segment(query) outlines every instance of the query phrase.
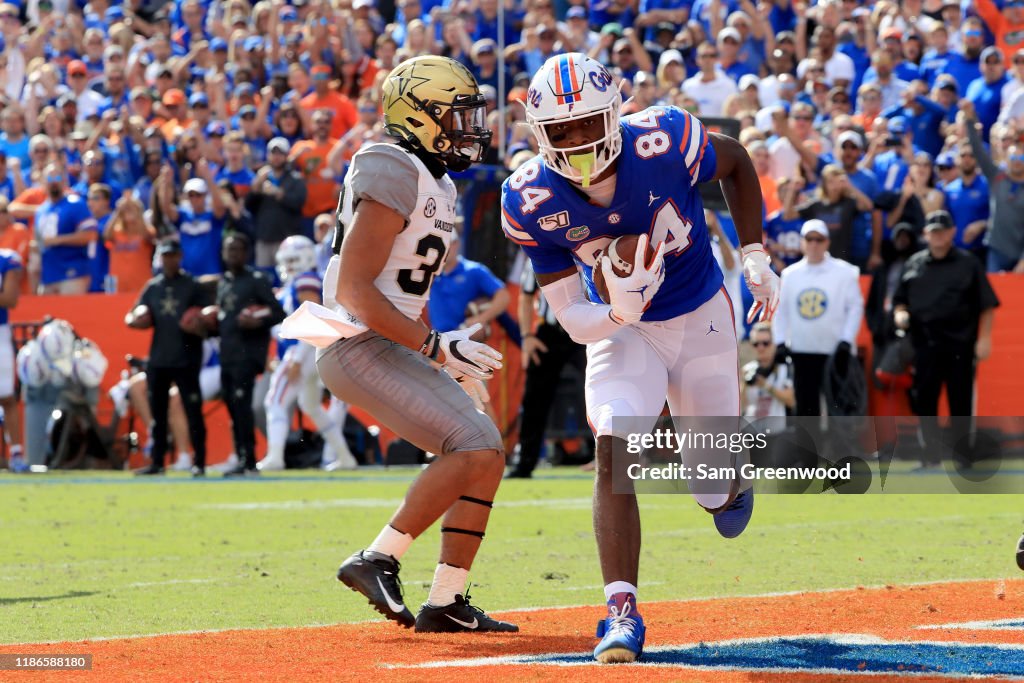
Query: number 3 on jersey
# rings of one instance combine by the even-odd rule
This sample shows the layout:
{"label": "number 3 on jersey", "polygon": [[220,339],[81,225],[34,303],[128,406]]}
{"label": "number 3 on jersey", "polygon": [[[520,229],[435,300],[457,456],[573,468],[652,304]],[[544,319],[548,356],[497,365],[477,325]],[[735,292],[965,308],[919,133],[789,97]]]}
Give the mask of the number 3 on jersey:
{"label": "number 3 on jersey", "polygon": [[525,214],[533,213],[542,203],[551,198],[553,194],[548,188],[526,187],[526,184],[533,181],[539,173],[540,168],[538,163],[534,162],[526,164],[517,170],[510,178],[510,188],[519,193],[522,198],[521,211]]}
{"label": "number 3 on jersey", "polygon": [[423,296],[429,290],[433,277],[443,264],[446,251],[446,246],[441,236],[434,234],[426,234],[417,244],[416,254],[425,258],[418,269],[403,269],[398,272],[397,282],[403,292],[415,296]]}

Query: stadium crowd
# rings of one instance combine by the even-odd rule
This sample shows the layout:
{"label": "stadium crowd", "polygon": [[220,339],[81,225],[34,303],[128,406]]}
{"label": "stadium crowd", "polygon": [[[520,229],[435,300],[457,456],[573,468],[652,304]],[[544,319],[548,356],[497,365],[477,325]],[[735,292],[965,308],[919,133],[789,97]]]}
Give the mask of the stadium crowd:
{"label": "stadium crowd", "polygon": [[[249,264],[272,274],[279,245],[292,235],[306,235],[328,256],[333,213],[348,163],[364,143],[385,139],[379,113],[380,85],[392,67],[408,57],[435,52],[462,61],[472,70],[489,102],[488,122],[496,137],[487,162],[514,168],[537,149],[522,121],[530,77],[550,55],[577,50],[603,62],[621,82],[627,114],[658,104],[684,107],[714,125],[718,117],[739,120],[739,139],[756,163],[765,205],[765,240],[778,271],[803,259],[810,221],[832,255],[879,279],[877,344],[888,345],[899,333],[891,314],[902,263],[923,244],[945,210],[954,245],[974,255],[981,270],[1024,272],[1024,46],[1017,48],[1024,25],[1024,3],[1019,0],[827,0],[809,3],[780,0],[507,0],[500,14],[497,0],[233,0],[139,0],[119,5],[103,0],[28,0],[0,4],[0,249],[15,252],[4,268],[22,271],[21,295],[141,292],[161,264],[156,245],[169,239],[180,244],[181,268],[195,277],[223,275],[222,244],[227,236],[241,232],[252,245]],[[524,363],[537,362],[536,339],[527,326]],[[728,215],[721,214],[721,241],[734,236]],[[0,326],[5,325],[10,298],[0,299]]]}

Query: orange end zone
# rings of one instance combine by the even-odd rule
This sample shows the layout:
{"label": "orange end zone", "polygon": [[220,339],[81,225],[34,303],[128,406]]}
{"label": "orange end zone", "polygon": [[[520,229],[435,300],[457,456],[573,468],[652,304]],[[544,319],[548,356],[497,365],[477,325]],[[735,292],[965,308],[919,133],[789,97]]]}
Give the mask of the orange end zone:
{"label": "orange end zone", "polygon": [[[389,623],[338,624],[333,626],[163,635],[112,640],[0,646],[0,653],[45,654],[93,654],[92,672],[4,672],[3,680],[197,680],[240,681],[265,680],[300,681],[328,680],[449,681],[452,669],[419,667],[436,662],[556,653],[589,652],[595,643],[592,629],[604,612],[600,606],[504,613],[523,629],[520,634],[418,635]],[[960,643],[963,648],[979,644],[1010,645],[1024,648],[1024,580],[991,580],[743,598],[731,598],[641,604],[648,627],[648,648],[722,641],[810,635],[862,636],[904,643]],[[459,675],[475,680],[511,680],[609,681],[627,676],[647,680],[809,682],[851,680],[878,682],[907,678],[898,671],[873,675],[691,669],[676,665],[561,665],[488,661],[460,669]],[[958,623],[1012,620],[1022,626],[1004,630],[950,627]],[[947,676],[924,676],[917,672],[913,681],[950,681]],[[357,599],[340,590],[338,600]]]}

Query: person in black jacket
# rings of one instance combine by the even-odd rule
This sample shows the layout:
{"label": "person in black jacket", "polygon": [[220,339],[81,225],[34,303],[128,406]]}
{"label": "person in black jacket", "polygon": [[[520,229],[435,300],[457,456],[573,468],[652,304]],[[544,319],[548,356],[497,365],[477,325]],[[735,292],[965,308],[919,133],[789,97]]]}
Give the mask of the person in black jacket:
{"label": "person in black jacket", "polygon": [[164,458],[167,450],[169,393],[172,383],[177,385],[185,412],[194,452],[193,477],[205,475],[206,435],[199,378],[202,361],[202,337],[182,330],[180,321],[187,308],[204,305],[203,293],[195,278],[181,270],[182,252],[180,242],[169,238],[156,248],[162,264],[162,273],[148,281],[131,312],[126,317],[127,326],[137,329],[154,328],[147,366],[148,397],[152,414],[152,436],[151,465],[136,471],[140,475],[164,474]]}
{"label": "person in black jacket", "polygon": [[285,313],[274,295],[270,279],[264,274],[248,266],[250,242],[242,233],[234,233],[226,238],[223,244],[222,255],[226,270],[218,285],[217,293],[222,387],[222,394],[231,417],[235,451],[240,462],[236,468],[227,472],[224,476],[252,476],[257,475],[255,453],[255,421],[252,403],[255,380],[265,369],[270,339],[270,328],[284,320]]}
{"label": "person in black jacket", "polygon": [[289,165],[287,159],[290,148],[288,141],[280,136],[269,141],[267,148],[268,164],[258,171],[246,200],[246,205],[253,217],[255,225],[255,263],[257,268],[274,268],[277,249],[281,242],[289,236],[302,234],[302,208],[307,198],[307,186],[301,175]]}

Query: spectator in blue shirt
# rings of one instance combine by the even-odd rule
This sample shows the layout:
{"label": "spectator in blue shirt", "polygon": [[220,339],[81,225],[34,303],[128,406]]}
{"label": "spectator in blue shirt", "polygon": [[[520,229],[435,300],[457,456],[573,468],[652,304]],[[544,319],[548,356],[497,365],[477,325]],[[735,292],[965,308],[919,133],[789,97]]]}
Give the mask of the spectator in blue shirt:
{"label": "spectator in blue shirt", "polygon": [[956,80],[961,98],[965,95],[969,84],[981,75],[980,64],[980,56],[984,46],[984,36],[981,26],[981,22],[975,16],[964,22],[962,34],[963,44],[961,52],[952,53],[942,68],[941,73],[949,74]]}
{"label": "spectator in blue shirt", "polygon": [[29,151],[30,139],[26,133],[25,118],[24,114],[14,103],[4,107],[0,119],[0,151],[4,152],[8,159],[16,157],[20,160],[22,170],[32,167]]}
{"label": "spectator in blue shirt", "polygon": [[[175,223],[179,232],[183,256],[182,268],[195,277],[222,273],[221,256],[221,245],[225,221],[226,209],[220,191],[210,192],[210,188],[217,188],[210,168],[205,159],[200,159],[196,166],[196,176],[185,182],[183,189],[185,200],[176,206],[170,199],[174,190],[160,191],[163,213],[171,222]],[[162,171],[161,181],[168,184],[173,182],[169,168]]]}
{"label": "spectator in blue shirt", "polygon": [[97,183],[105,183],[112,194],[112,202],[116,202],[124,191],[118,182],[109,180],[106,170],[106,161],[103,153],[98,150],[92,150],[85,153],[82,158],[83,174],[80,180],[71,187],[71,191],[84,197],[88,195],[90,187]]}
{"label": "spectator in blue shirt", "polygon": [[[23,183],[21,178],[17,178],[13,168],[9,172],[7,156],[5,152],[0,149],[0,198],[10,201],[20,194],[23,187]],[[18,175],[21,175],[19,170]]]}
{"label": "spectator in blue shirt", "polygon": [[884,151],[878,151],[873,144],[869,149],[867,162],[884,190],[898,192],[909,170],[909,166],[913,159],[914,149],[911,135],[906,126],[906,121],[901,116],[888,120],[887,128],[888,134],[879,138]]}
{"label": "spectator in blue shirt", "polygon": [[743,41],[741,34],[736,28],[726,27],[719,32],[717,38],[717,44],[719,52],[719,63],[722,70],[736,82],[744,75],[757,73],[748,64],[740,60],[740,48]]}
{"label": "spectator in blue shirt", "polygon": [[[95,222],[95,227],[98,237],[89,244],[88,251],[90,262],[90,269],[91,281],[89,291],[95,293],[104,292],[109,271],[109,253],[103,237],[106,227],[112,215],[111,204],[112,193],[110,186],[102,183],[95,183],[88,188],[87,203],[90,214]],[[116,291],[115,287],[109,291]]]}
{"label": "spectator in blue shirt", "polygon": [[35,241],[41,253],[41,281],[43,294],[85,294],[90,285],[90,263],[87,246],[97,237],[95,220],[91,216],[85,201],[81,196],[67,193],[65,174],[59,164],[49,164],[45,170],[45,180],[48,198],[35,212]]}
{"label": "spectator in blue shirt", "polygon": [[988,181],[979,171],[976,159],[969,145],[962,144],[957,151],[957,164],[959,168],[959,177],[943,186],[946,206],[953,218],[956,228],[954,242],[957,247],[966,249],[979,256],[984,263],[985,257],[985,248],[983,242],[983,237],[988,225],[990,214]]}
{"label": "spectator in blue shirt", "polygon": [[927,85],[922,81],[915,81],[901,94],[902,104],[881,110],[881,116],[886,118],[903,117],[912,135],[914,146],[934,156],[941,152],[944,142],[941,129],[949,112],[945,108],[927,98]]}
{"label": "spectator in blue shirt", "polygon": [[997,47],[988,47],[982,52],[981,59],[982,75],[967,86],[965,98],[973,103],[979,122],[983,124],[982,134],[983,140],[988,141],[991,127],[998,119],[1001,102],[1001,91],[1007,81],[1003,56]]}
{"label": "spectator in blue shirt", "polygon": [[[485,265],[460,257],[460,242],[456,234],[450,246],[443,270],[434,277],[428,309],[432,326],[439,331],[446,332],[480,323],[487,328],[491,322],[507,309],[510,299],[509,292],[502,282]],[[467,310],[472,302],[477,302],[477,312],[467,315]]]}
{"label": "spectator in blue shirt", "polygon": [[[878,181],[873,171],[861,167],[865,149],[864,138],[856,130],[846,130],[837,137],[834,157],[848,175],[851,186],[873,204],[881,190]],[[854,218],[854,231],[851,248],[851,262],[863,269],[872,269],[881,262],[881,238],[882,234],[880,213],[873,208],[857,212]],[[867,204],[863,202],[859,208]]]}

